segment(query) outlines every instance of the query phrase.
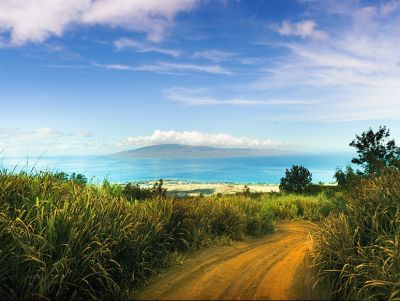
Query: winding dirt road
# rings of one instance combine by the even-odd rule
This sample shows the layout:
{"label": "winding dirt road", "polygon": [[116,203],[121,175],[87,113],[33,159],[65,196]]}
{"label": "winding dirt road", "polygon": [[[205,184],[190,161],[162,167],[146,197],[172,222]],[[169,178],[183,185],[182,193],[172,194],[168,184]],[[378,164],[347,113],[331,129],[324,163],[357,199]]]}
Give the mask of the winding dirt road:
{"label": "winding dirt road", "polygon": [[256,299],[273,300],[296,299],[320,299],[326,297],[312,289],[312,282],[310,272],[305,266],[307,262],[307,251],[310,246],[308,235],[315,228],[314,224],[306,222],[282,222],[277,224],[277,232],[264,238],[241,242],[235,242],[230,246],[212,248],[205,250],[193,258],[186,261],[184,265],[169,271],[151,282],[149,286],[132,297],[136,299],[158,299],[170,300],[185,299],[210,300],[215,299],[242,300]]}

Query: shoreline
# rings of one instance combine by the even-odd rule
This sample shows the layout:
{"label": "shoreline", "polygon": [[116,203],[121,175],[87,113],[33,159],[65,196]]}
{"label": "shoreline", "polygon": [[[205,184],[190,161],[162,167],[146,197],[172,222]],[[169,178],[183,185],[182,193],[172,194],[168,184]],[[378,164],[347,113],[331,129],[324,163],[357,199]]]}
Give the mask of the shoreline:
{"label": "shoreline", "polygon": [[[226,194],[234,194],[239,192],[243,192],[245,185],[250,189],[250,192],[279,192],[279,184],[255,183],[243,183],[221,182],[197,182],[193,181],[173,180],[163,180],[163,187],[167,189],[167,193],[178,195],[178,196],[182,195],[194,196],[203,195]],[[144,188],[149,188],[153,186],[156,180],[150,180],[146,181],[130,181],[130,183],[139,185]]]}
{"label": "shoreline", "polygon": [[[263,193],[274,192],[280,192],[279,188],[279,184],[271,183],[248,183],[226,182],[210,182],[189,181],[174,179],[163,179],[163,187],[167,189],[167,193],[179,196],[191,196],[225,194],[236,194],[244,191],[244,187],[247,186],[251,192]],[[128,183],[137,184],[143,188],[151,188],[157,180],[145,180],[143,181],[131,181]],[[332,186],[337,185],[332,183],[322,183],[326,186]]]}

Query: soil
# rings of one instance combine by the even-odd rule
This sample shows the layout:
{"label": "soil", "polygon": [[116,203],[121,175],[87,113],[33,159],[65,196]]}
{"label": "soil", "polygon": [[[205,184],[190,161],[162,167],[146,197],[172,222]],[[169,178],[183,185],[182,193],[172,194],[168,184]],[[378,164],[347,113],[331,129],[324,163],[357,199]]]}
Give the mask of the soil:
{"label": "soil", "polygon": [[277,231],[273,234],[260,239],[251,239],[240,242],[235,242],[228,246],[211,248],[196,254],[193,258],[186,260],[183,266],[172,269],[156,278],[145,288],[133,295],[133,299],[182,300],[248,300],[252,299],[265,300],[274,300],[329,299],[322,288],[313,288],[314,281],[309,266],[308,250],[311,246],[309,235],[315,229],[316,225],[308,222],[281,222],[277,224]]}

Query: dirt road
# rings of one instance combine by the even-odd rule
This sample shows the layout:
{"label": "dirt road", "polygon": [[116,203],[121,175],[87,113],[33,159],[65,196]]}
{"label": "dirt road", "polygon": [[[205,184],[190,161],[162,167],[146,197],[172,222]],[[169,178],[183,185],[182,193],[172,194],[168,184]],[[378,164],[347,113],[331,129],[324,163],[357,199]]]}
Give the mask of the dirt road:
{"label": "dirt road", "polygon": [[282,222],[277,224],[277,232],[262,239],[234,243],[230,246],[218,247],[206,250],[189,260],[181,267],[172,270],[156,279],[145,289],[132,297],[136,299],[200,299],[204,300],[217,299],[248,299],[280,300],[287,299],[320,299],[324,297],[318,292],[312,290],[312,282],[310,273],[304,265],[307,265],[306,254],[309,247],[308,235],[315,226],[306,222]]}

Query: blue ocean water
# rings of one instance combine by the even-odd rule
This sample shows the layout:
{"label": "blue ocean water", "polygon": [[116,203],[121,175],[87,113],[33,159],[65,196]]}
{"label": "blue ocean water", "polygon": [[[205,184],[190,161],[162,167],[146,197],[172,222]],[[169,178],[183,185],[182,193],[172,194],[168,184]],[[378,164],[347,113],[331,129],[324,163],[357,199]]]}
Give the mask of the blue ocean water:
{"label": "blue ocean water", "polygon": [[132,181],[156,180],[161,178],[194,182],[223,182],[246,183],[279,183],[281,177],[284,176],[285,170],[293,165],[303,165],[311,171],[314,182],[333,182],[333,175],[336,167],[344,167],[351,162],[352,154],[326,154],[256,157],[226,158],[187,158],[181,159],[159,158],[126,159],[103,156],[63,156],[34,158],[10,157],[0,158],[0,166],[7,169],[45,171],[63,171],[67,173],[82,173],[93,183],[100,183],[105,178],[112,182],[117,183]]}

